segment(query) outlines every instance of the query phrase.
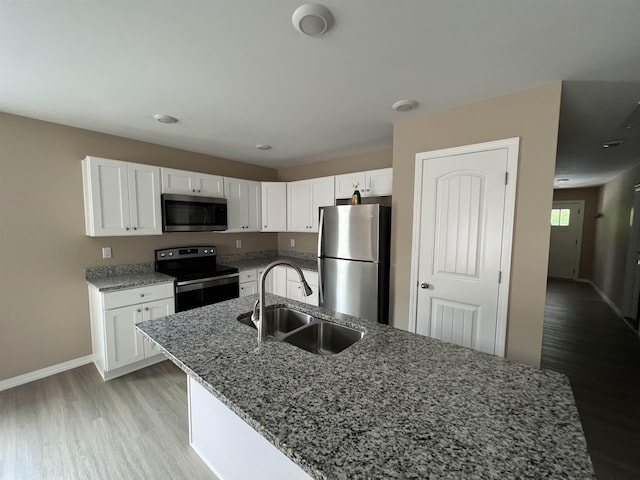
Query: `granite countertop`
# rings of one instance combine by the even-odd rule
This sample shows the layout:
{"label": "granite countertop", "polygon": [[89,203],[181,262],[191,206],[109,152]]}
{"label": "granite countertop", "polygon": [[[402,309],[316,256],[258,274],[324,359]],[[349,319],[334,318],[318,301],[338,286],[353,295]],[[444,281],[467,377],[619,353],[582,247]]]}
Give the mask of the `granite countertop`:
{"label": "granite countertop", "polygon": [[153,263],[144,263],[142,264],[134,264],[105,267],[95,267],[86,269],[85,274],[86,281],[102,292],[107,292],[158,284],[173,282],[174,278],[167,275],[155,272]]}
{"label": "granite countertop", "polygon": [[273,261],[278,259],[292,261],[299,265],[302,269],[314,271],[318,269],[316,256],[312,254],[287,252],[285,251],[271,251],[267,252],[263,252],[253,255],[252,254],[238,255],[220,256],[218,260],[219,263],[235,267],[240,271],[261,268],[266,266]]}
{"label": "granite countertop", "polygon": [[137,324],[139,330],[159,345],[169,358],[315,479],[508,479],[573,478],[582,480],[595,478],[569,382],[565,375],[528,366],[382,325],[267,294],[267,304],[283,304],[365,331],[364,339],[336,355],[317,356],[283,342],[269,341],[257,347],[256,330],[235,321],[239,314],[250,311],[258,296],[252,295]]}

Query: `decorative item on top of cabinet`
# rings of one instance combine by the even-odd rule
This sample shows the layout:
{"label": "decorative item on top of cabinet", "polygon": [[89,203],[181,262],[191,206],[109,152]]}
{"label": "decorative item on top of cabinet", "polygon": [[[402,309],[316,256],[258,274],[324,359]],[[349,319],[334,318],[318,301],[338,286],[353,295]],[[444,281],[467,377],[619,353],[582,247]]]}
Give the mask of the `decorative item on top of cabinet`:
{"label": "decorative item on top of cabinet", "polygon": [[224,188],[227,201],[228,228],[225,232],[248,232],[261,230],[261,194],[260,182],[225,177],[225,184]]}
{"label": "decorative item on top of cabinet", "polygon": [[82,162],[86,234],[93,237],[102,236],[162,235],[160,191],[160,167],[87,156]]}
{"label": "decorative item on top of cabinet", "polygon": [[353,191],[352,185],[357,182],[360,187],[360,193],[362,197],[379,196],[387,196],[392,195],[392,188],[393,168],[380,169],[339,175],[335,176],[335,199],[351,198]]}
{"label": "decorative item on top of cabinet", "polygon": [[290,182],[287,183],[287,231],[293,231],[311,233],[318,233],[319,210],[321,206],[331,206],[335,204],[334,193],[334,176]]}
{"label": "decorative item on top of cabinet", "polygon": [[161,168],[162,182],[162,193],[170,193],[192,195],[197,195],[224,198],[224,178],[220,176],[167,168]]}
{"label": "decorative item on top of cabinet", "polygon": [[353,205],[357,205],[361,204],[361,195],[358,189],[359,189],[359,182],[354,182],[352,186],[354,189],[354,191],[351,198],[351,202]]}
{"label": "decorative item on top of cabinet", "polygon": [[136,331],[135,326],[139,322],[163,317],[175,313],[174,288],[172,283],[156,285],[101,293],[96,287],[89,286],[89,296],[92,342],[94,362],[98,371],[104,380],[109,380],[161,361],[166,359],[157,348]]}
{"label": "decorative item on top of cabinet", "polygon": [[287,185],[283,182],[261,182],[262,208],[262,232],[284,232],[287,228],[287,205],[286,201],[287,195]]}

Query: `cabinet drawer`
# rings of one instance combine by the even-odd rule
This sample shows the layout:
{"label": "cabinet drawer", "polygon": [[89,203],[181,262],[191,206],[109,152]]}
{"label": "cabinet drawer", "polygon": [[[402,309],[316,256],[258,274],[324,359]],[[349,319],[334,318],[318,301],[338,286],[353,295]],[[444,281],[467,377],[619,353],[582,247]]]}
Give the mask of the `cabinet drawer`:
{"label": "cabinet drawer", "polygon": [[257,280],[257,271],[256,269],[253,269],[249,270],[244,270],[239,272],[239,283],[248,282]]}
{"label": "cabinet drawer", "polygon": [[173,283],[165,283],[136,288],[129,289],[112,292],[108,292],[104,294],[104,306],[105,310],[157,300],[167,298],[172,298],[174,295],[174,288]]}
{"label": "cabinet drawer", "polygon": [[258,293],[258,289],[257,282],[255,281],[251,281],[249,282],[240,283],[239,286],[239,296],[242,297],[250,295],[257,294]]}

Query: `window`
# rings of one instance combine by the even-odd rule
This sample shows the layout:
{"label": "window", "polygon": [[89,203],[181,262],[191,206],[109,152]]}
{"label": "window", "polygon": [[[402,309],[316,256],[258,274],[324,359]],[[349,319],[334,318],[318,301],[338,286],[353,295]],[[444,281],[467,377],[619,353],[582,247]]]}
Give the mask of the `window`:
{"label": "window", "polygon": [[569,226],[570,220],[570,209],[552,209],[551,214],[551,226]]}

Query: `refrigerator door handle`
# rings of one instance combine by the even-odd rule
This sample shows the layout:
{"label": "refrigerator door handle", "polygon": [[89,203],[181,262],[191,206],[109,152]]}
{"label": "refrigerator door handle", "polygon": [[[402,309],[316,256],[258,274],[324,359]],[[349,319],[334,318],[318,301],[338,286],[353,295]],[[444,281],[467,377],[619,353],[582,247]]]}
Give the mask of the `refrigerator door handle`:
{"label": "refrigerator door handle", "polygon": [[323,285],[324,281],[323,280],[322,263],[322,259],[318,257],[318,286],[319,302],[319,306],[322,306],[324,301],[323,296]]}
{"label": "refrigerator door handle", "polygon": [[318,257],[319,259],[322,255],[322,246],[324,230],[323,225],[324,227],[324,208],[320,208],[320,214],[318,232]]}

